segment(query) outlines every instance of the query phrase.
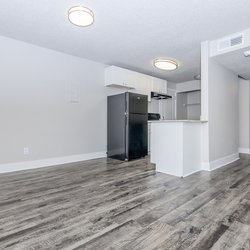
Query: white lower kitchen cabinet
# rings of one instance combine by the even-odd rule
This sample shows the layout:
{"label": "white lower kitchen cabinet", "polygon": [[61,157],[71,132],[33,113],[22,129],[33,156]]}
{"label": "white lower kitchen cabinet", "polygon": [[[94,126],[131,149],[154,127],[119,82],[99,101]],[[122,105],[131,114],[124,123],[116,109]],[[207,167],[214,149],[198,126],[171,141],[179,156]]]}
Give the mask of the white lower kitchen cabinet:
{"label": "white lower kitchen cabinet", "polygon": [[202,121],[184,121],[171,120],[167,121],[151,121],[151,144],[150,161],[156,165],[156,171],[180,177],[184,177],[201,170],[201,135]]}

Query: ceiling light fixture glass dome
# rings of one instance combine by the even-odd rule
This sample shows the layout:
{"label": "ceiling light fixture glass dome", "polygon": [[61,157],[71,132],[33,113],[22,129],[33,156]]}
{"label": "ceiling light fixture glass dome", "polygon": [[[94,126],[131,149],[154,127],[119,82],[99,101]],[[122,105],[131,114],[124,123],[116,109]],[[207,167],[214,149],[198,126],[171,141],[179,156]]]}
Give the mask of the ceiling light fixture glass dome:
{"label": "ceiling light fixture glass dome", "polygon": [[94,13],[89,9],[85,7],[81,6],[75,6],[71,8],[70,8],[68,12],[68,18],[71,23],[77,26],[84,27],[92,25],[94,21]]}
{"label": "ceiling light fixture glass dome", "polygon": [[178,67],[178,63],[176,61],[169,59],[155,59],[154,62],[154,66],[159,69],[164,70],[170,71],[172,70],[176,70]]}

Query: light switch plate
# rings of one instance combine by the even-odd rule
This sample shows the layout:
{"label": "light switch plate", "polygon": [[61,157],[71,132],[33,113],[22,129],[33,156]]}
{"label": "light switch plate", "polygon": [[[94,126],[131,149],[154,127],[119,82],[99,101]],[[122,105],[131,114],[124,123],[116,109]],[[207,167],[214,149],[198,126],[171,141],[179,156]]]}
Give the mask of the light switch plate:
{"label": "light switch plate", "polygon": [[28,155],[29,153],[29,148],[28,147],[24,147],[23,149],[23,153],[24,155]]}

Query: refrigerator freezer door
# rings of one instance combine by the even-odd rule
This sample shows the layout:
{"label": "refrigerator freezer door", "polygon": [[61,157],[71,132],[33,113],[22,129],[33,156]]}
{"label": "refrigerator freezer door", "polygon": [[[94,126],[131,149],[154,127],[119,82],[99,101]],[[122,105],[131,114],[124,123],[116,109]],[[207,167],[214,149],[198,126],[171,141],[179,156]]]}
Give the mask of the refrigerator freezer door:
{"label": "refrigerator freezer door", "polygon": [[147,97],[146,95],[142,95],[133,93],[127,93],[128,95],[128,113],[143,114],[147,114],[148,110],[148,104]]}
{"label": "refrigerator freezer door", "polygon": [[129,114],[128,133],[128,160],[130,160],[146,156],[148,152],[148,144],[147,139],[148,133],[147,118],[148,120],[147,114]]}

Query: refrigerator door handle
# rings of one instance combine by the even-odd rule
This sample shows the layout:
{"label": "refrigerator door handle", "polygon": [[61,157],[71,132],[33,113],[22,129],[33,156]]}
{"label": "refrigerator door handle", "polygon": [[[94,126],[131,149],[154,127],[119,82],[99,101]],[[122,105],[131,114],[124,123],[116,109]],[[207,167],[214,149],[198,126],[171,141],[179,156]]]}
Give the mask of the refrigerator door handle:
{"label": "refrigerator door handle", "polygon": [[125,161],[128,161],[129,159],[129,151],[128,153],[129,147],[129,119],[128,114],[129,113],[125,112],[125,156],[126,154],[125,159]]}

